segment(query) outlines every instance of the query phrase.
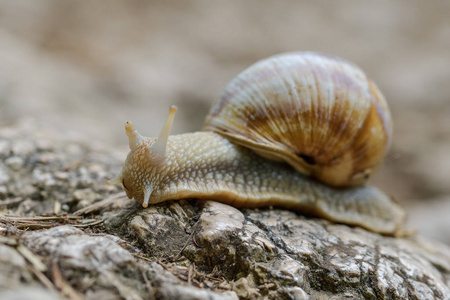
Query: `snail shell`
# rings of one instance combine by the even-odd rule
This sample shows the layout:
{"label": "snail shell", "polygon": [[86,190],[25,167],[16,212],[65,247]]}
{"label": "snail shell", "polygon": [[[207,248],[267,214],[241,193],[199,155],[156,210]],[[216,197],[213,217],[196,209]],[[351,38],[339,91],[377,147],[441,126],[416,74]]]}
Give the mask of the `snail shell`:
{"label": "snail shell", "polygon": [[353,186],[363,184],[379,166],[383,160],[389,147],[392,135],[392,124],[390,112],[383,96],[377,87],[357,66],[337,57],[307,52],[301,52],[274,56],[257,63],[242,72],[228,84],[218,102],[212,109],[203,129],[217,132],[237,143],[252,149],[264,157],[287,162],[299,171],[329,185],[338,187]]}

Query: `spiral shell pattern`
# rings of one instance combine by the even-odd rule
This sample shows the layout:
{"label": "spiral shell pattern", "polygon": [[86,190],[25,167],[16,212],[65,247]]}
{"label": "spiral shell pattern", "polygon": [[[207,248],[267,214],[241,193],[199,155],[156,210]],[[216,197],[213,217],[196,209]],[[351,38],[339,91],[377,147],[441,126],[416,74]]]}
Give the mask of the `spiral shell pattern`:
{"label": "spiral shell pattern", "polygon": [[383,96],[375,84],[355,65],[341,58],[309,52],[300,52],[277,55],[258,62],[242,72],[230,82],[223,92],[219,100],[213,107],[205,122],[204,129],[217,132],[229,138],[234,142],[250,148],[267,158],[285,161],[301,172],[329,185],[339,187],[353,186],[363,184],[380,165],[386,154],[392,138],[392,122],[388,106]]}

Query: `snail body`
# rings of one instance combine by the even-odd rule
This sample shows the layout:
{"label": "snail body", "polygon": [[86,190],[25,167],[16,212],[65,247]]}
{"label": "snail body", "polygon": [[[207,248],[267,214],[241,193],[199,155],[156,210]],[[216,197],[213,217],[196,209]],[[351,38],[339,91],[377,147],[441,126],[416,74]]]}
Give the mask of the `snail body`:
{"label": "snail body", "polygon": [[125,126],[131,150],[128,155],[121,173],[108,184],[122,183],[129,199],[133,198],[144,206],[169,200],[192,198],[215,200],[239,207],[279,206],[325,218],[332,221],[360,226],[376,232],[392,234],[399,230],[404,220],[404,211],[381,191],[373,187],[362,185],[380,164],[387,150],[391,137],[390,115],[385,100],[374,84],[355,66],[340,59],[313,53],[294,53],[277,56],[261,61],[243,72],[231,81],[205,122],[205,131],[169,136],[176,108],[172,107],[167,121],[158,138],[145,138],[138,133],[129,121]]}

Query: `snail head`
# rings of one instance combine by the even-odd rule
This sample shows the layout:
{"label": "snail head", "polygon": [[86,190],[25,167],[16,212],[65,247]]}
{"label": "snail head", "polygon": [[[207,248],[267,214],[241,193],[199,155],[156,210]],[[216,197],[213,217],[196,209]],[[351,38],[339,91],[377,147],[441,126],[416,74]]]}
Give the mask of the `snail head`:
{"label": "snail head", "polygon": [[145,207],[151,202],[150,198],[156,184],[150,180],[153,178],[159,178],[158,172],[163,165],[166,157],[166,151],[168,139],[173,122],[175,113],[177,110],[177,106],[171,106],[168,118],[158,138],[148,138],[144,137],[136,130],[131,122],[126,122],[125,126],[125,130],[128,137],[130,150],[122,170],[116,177],[107,182],[108,185],[122,184],[129,199],[133,198]]}

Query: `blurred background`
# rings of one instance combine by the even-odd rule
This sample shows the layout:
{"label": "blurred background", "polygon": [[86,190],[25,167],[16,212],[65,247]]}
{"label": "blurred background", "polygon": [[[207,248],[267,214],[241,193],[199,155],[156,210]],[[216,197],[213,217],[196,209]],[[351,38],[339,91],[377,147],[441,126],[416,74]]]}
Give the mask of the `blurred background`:
{"label": "blurred background", "polygon": [[214,1],[202,0],[180,1],[78,1],[72,0],[2,1],[0,5],[0,127],[28,123],[39,130],[48,131],[60,138],[81,139],[94,145],[101,144],[127,155],[127,141],[123,127],[125,121],[132,120],[140,132],[147,136],[157,136],[167,115],[170,103],[179,106],[173,133],[179,133],[199,130],[211,104],[229,80],[239,72],[259,59],[282,52],[304,50],[323,52],[343,57],[356,63],[376,82],[390,103],[395,123],[394,143],[383,167],[372,182],[397,199],[409,212],[409,223],[423,234],[450,244],[450,1],[444,1],[273,1]]}

